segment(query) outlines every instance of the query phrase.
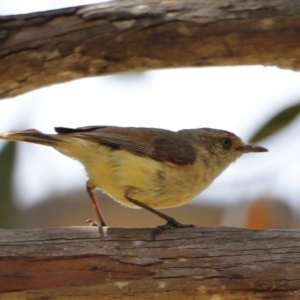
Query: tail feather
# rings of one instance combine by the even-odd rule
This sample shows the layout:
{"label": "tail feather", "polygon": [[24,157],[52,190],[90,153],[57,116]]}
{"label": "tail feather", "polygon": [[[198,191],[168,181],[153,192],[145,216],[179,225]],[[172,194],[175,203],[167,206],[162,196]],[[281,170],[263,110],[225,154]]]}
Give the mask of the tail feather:
{"label": "tail feather", "polygon": [[2,139],[14,141],[22,141],[40,144],[54,147],[59,143],[63,142],[62,140],[57,137],[57,135],[52,135],[44,134],[37,130],[33,129],[27,129],[29,130],[19,131],[11,131],[1,134],[0,135],[0,139]]}

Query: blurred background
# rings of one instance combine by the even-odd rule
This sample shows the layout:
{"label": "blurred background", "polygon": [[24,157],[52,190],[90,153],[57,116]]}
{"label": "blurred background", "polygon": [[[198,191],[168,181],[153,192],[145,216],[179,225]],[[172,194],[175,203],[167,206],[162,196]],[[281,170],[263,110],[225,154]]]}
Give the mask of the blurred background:
{"label": "blurred background", "polygon": [[[251,141],[269,149],[268,153],[246,154],[227,169],[208,189],[187,205],[163,211],[183,223],[191,223],[201,226],[232,226],[256,228],[300,228],[300,73],[274,67],[252,66],[191,68],[158,70],[141,73],[131,73],[83,79],[42,88],[13,98],[0,101],[0,132],[33,128],[52,134],[55,126],[75,127],[91,125],[106,125],[148,127],[156,127],[174,130],[185,128],[211,127],[231,131],[246,141]],[[86,219],[97,219],[85,189],[86,175],[82,165],[50,148],[38,145],[22,143],[10,143],[0,140],[0,228],[28,228],[84,225]],[[162,223],[160,219],[145,211],[129,209],[120,205],[98,191],[97,196],[107,222],[110,226],[133,227],[144,227],[155,226]],[[59,1],[12,0],[0,2],[0,15],[18,14],[91,3],[83,0]]]}

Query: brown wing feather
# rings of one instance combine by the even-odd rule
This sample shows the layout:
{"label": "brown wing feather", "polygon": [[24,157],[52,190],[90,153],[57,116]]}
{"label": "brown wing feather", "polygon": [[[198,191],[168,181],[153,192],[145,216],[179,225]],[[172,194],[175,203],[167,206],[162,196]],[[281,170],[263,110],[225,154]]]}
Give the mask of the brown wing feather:
{"label": "brown wing feather", "polygon": [[178,133],[162,129],[148,128],[138,128],[128,127],[126,128],[110,126],[90,126],[88,127],[84,127],[73,129],[60,127],[55,129],[58,134],[68,134],[77,137],[101,143],[110,146],[125,149],[134,152],[139,155],[145,155],[161,161],[165,161],[177,164],[192,164],[196,159],[196,151],[189,141],[180,139]]}

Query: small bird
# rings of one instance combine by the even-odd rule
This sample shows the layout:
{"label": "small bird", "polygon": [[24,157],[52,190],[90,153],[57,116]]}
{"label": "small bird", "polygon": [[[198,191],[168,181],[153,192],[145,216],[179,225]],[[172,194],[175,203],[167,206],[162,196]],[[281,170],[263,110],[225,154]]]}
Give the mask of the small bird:
{"label": "small bird", "polygon": [[[162,129],[106,126],[90,126],[73,129],[61,127],[54,128],[57,134],[45,134],[34,129],[7,132],[0,135],[0,139],[30,142],[50,146],[65,155],[74,158],[83,164],[88,175],[87,190],[102,227],[107,225],[104,219],[94,193],[95,189],[98,188],[123,205],[133,208],[143,208],[164,219],[168,223],[157,227],[157,232],[174,227],[188,227],[193,225],[181,224],[173,218],[155,209],[180,206],[190,201],[211,184],[213,180],[233,162],[245,153],[254,152],[264,152],[268,150],[260,146],[246,144],[238,137],[232,133],[222,130],[206,128],[180,130],[176,132]],[[95,225],[94,221],[89,220],[90,224]]]}

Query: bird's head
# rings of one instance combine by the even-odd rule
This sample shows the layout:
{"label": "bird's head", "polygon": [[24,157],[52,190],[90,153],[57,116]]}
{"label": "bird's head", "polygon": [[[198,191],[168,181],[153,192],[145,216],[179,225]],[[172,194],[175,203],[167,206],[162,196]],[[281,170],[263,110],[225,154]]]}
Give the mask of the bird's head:
{"label": "bird's head", "polygon": [[244,154],[249,153],[264,152],[269,151],[265,148],[260,146],[248,144],[244,143],[239,137],[232,133],[227,131],[207,128],[202,128],[198,129],[195,129],[194,133],[197,137],[198,151],[201,155],[202,150],[204,155],[209,155],[210,157],[214,157],[217,162],[222,165],[228,165]]}

